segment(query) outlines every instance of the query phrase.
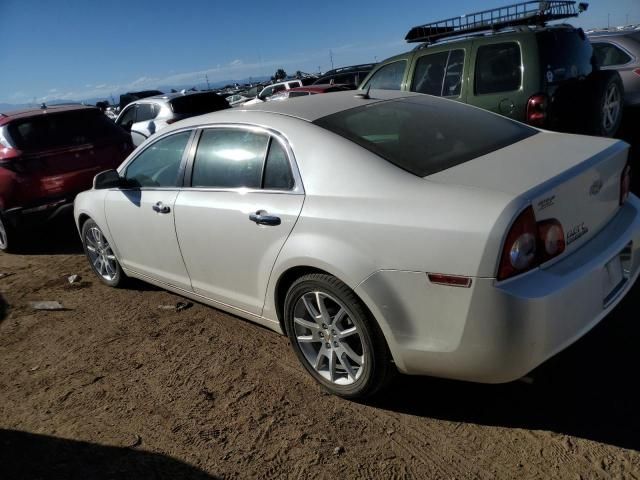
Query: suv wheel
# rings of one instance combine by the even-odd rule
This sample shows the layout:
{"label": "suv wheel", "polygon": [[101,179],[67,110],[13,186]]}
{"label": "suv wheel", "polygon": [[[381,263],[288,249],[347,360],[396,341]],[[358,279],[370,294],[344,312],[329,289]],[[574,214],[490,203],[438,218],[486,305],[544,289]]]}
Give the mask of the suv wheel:
{"label": "suv wheel", "polygon": [[363,398],[373,395],[388,383],[393,371],[389,352],[383,335],[363,304],[347,286],[334,277],[326,274],[309,274],[298,279],[290,288],[285,299],[284,312],[287,333],[296,354],[303,365],[314,378],[331,393],[347,398]]}
{"label": "suv wheel", "polygon": [[595,111],[593,116],[594,124],[591,133],[600,136],[611,137],[616,134],[621,124],[623,108],[623,86],[618,72],[606,72],[602,71],[597,83],[598,86],[595,98]]}

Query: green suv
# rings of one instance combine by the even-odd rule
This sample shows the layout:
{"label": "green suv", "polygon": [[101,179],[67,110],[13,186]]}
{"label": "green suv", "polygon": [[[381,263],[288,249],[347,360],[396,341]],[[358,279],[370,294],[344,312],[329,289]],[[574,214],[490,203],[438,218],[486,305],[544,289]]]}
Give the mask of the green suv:
{"label": "green suv", "polygon": [[[406,90],[448,98],[486,109],[541,128],[606,136],[614,136],[621,122],[623,90],[622,82],[617,72],[599,70],[589,41],[582,30],[565,24],[546,27],[544,20],[567,17],[541,17],[540,9],[534,14],[522,14],[521,21],[491,22],[473,17],[493,11],[477,13],[413,28],[405,38],[410,42],[422,42],[410,52],[392,57],[380,63],[365,79],[359,88]],[[520,5],[537,4],[573,4],[574,2],[552,2],[525,2]],[[497,13],[492,18],[501,18]]]}

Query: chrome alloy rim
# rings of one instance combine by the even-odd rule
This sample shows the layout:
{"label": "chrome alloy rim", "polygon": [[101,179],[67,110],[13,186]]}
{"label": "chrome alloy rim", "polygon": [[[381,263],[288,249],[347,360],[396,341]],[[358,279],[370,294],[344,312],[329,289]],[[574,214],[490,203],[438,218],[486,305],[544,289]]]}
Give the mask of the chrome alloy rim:
{"label": "chrome alloy rim", "polygon": [[111,281],[115,278],[117,269],[116,258],[106,239],[98,227],[90,227],[85,234],[85,243],[90,261],[97,273],[106,280]]}
{"label": "chrome alloy rim", "polygon": [[605,101],[603,107],[603,111],[604,115],[603,120],[603,125],[606,131],[608,131],[615,126],[620,112],[621,100],[620,91],[616,84],[611,84],[608,88],[605,97]]}
{"label": "chrome alloy rim", "polygon": [[315,371],[328,381],[338,385],[350,385],[360,378],[364,364],[366,349],[359,330],[351,319],[345,306],[338,300],[324,292],[315,291],[306,293],[298,299],[294,307],[294,331],[297,343],[305,358]]}
{"label": "chrome alloy rim", "polygon": [[2,248],[6,248],[7,244],[7,235],[5,227],[1,218],[0,219],[0,247]]}

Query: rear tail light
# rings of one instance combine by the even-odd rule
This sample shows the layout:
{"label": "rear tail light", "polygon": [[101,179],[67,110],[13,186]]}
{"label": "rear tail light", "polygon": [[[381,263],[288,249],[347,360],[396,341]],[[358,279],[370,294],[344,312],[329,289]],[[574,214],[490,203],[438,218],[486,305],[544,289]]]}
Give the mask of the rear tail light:
{"label": "rear tail light", "polygon": [[632,71],[637,75],[640,76],[640,68],[636,69]]}
{"label": "rear tail light", "polygon": [[624,169],[621,176],[620,189],[620,205],[624,204],[627,200],[629,196],[630,192],[631,182],[631,167],[628,163]]}
{"label": "rear tail light", "polygon": [[547,114],[547,109],[548,103],[547,96],[543,94],[537,94],[530,97],[527,103],[526,117],[529,124],[534,126],[541,127],[545,125]]}
{"label": "rear tail light", "polygon": [[557,220],[553,219],[536,222],[533,209],[530,205],[517,217],[508,233],[503,247],[497,276],[498,280],[503,280],[528,271],[561,254],[565,249],[565,241],[563,228]]}

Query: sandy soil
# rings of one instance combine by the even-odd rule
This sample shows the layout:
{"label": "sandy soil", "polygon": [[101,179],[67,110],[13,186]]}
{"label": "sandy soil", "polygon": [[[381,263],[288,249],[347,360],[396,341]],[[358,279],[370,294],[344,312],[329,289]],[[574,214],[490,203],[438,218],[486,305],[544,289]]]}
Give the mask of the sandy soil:
{"label": "sandy soil", "polygon": [[[198,304],[181,312],[157,308],[181,301],[180,297],[138,282],[121,291],[103,286],[91,273],[71,226],[63,223],[53,225],[26,246],[22,254],[0,256],[0,273],[11,273],[0,281],[0,477],[10,479],[35,478],[268,478],[530,478],[587,479],[640,478],[640,426],[638,376],[640,360],[640,284],[606,320],[582,340],[532,373],[533,382],[490,386],[423,378],[399,377],[385,395],[367,404],[345,401],[325,394],[300,367],[285,338],[237,318]],[[58,300],[67,311],[35,312],[27,303],[34,300]],[[82,282],[69,286],[66,276],[80,274]]]}

